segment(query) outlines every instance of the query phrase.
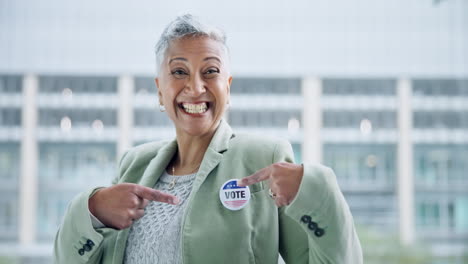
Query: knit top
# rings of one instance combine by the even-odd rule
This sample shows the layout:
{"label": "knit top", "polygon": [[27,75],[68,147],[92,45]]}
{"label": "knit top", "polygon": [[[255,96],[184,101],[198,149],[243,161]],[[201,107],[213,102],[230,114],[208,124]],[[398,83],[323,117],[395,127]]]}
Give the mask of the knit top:
{"label": "knit top", "polygon": [[[181,245],[181,227],[183,214],[187,205],[187,199],[192,189],[196,173],[182,176],[172,176],[165,171],[155,185],[154,188],[163,192],[171,194],[179,198],[181,202],[177,205],[173,205],[159,202],[151,201],[145,209],[145,213],[143,217],[135,221],[130,229],[125,251],[124,264],[182,264]],[[171,183],[175,180],[175,186],[170,190]]]}

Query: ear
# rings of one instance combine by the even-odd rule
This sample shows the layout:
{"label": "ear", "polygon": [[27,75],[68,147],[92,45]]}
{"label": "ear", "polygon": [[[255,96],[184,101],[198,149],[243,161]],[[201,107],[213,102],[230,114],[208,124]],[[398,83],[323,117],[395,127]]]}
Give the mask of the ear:
{"label": "ear", "polygon": [[161,89],[159,87],[159,78],[157,77],[153,80],[155,80],[155,82],[157,89],[159,101],[160,104],[162,104],[162,96]]}
{"label": "ear", "polygon": [[231,75],[228,79],[227,92],[228,97],[227,95],[228,100],[227,102],[229,105],[230,101],[230,88],[232,81],[233,77]]}

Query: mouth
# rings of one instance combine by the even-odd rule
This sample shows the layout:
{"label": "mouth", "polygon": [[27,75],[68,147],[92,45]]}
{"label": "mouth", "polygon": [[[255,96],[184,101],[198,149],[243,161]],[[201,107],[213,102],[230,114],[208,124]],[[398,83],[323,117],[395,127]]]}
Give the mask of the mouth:
{"label": "mouth", "polygon": [[207,112],[211,105],[211,103],[209,102],[196,102],[192,103],[182,102],[183,103],[179,103],[178,106],[184,113],[191,115],[202,115]]}

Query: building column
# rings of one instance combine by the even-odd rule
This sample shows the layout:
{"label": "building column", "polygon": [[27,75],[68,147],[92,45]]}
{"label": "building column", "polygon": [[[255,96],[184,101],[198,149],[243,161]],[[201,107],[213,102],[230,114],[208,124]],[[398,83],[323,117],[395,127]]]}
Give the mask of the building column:
{"label": "building column", "polygon": [[412,85],[410,79],[400,79],[397,84],[398,106],[398,156],[398,189],[399,211],[399,226],[400,240],[404,245],[408,245],[414,242],[414,238],[415,234],[414,229],[414,192],[413,169],[413,146],[411,133],[412,129]]}
{"label": "building column", "polygon": [[119,107],[118,110],[118,120],[119,134],[117,146],[117,159],[119,160],[126,150],[133,146],[133,141],[133,105],[134,85],[134,81],[133,77],[126,75],[119,77],[118,84]]}
{"label": "building column", "polygon": [[302,116],[303,132],[302,157],[303,162],[308,163],[322,163],[322,140],[321,136],[322,120],[321,95],[322,95],[322,83],[321,79],[313,77],[307,77],[302,80],[303,110]]}
{"label": "building column", "polygon": [[38,150],[36,134],[37,134],[37,106],[38,78],[34,75],[27,75],[23,77],[22,103],[22,134],[20,154],[20,165],[19,196],[19,240],[21,245],[29,245],[34,243],[36,238],[36,229],[38,190]]}

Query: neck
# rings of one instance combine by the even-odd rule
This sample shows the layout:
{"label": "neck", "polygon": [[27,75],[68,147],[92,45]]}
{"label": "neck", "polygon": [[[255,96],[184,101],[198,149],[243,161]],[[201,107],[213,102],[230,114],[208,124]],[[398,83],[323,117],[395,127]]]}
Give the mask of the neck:
{"label": "neck", "polygon": [[214,135],[215,131],[199,136],[192,136],[177,130],[177,139],[178,149],[177,154],[172,162],[172,166],[176,167],[176,174],[178,175],[192,173],[198,168],[202,161],[204,155]]}

